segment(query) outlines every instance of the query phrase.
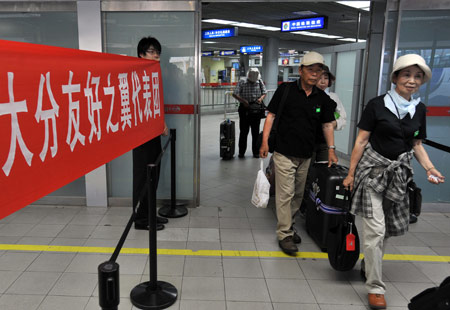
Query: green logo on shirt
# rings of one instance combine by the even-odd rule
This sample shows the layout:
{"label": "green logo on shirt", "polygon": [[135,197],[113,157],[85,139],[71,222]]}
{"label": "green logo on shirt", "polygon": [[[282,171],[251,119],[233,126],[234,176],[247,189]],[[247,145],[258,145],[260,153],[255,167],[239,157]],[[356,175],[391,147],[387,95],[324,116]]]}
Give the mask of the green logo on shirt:
{"label": "green logo on shirt", "polygon": [[320,107],[318,108],[316,108],[316,113],[320,113],[321,110]]}
{"label": "green logo on shirt", "polygon": [[414,137],[418,136],[419,134],[419,130],[418,130],[414,132]]}

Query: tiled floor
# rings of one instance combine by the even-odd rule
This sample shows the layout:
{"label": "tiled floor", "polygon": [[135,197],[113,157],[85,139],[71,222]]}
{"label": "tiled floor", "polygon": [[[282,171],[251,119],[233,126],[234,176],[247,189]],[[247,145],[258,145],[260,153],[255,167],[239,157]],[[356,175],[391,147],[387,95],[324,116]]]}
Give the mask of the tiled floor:
{"label": "tiled floor", "polygon": [[[218,130],[221,116],[209,115],[202,118],[201,189],[201,206],[191,210],[186,217],[170,220],[165,230],[158,232],[158,248],[166,250],[166,255],[158,255],[158,280],[170,282],[178,289],[178,300],[168,309],[191,310],[267,310],[354,310],[367,309],[366,293],[359,272],[359,265],[351,272],[338,272],[333,270],[326,259],[279,257],[266,255],[279,252],[275,234],[276,221],[271,200],[269,209],[257,209],[249,203],[259,160],[251,158],[249,149],[245,159],[222,160],[218,158]],[[110,258],[110,254],[103,254],[96,248],[86,253],[66,251],[65,247],[55,251],[30,251],[7,249],[5,245],[43,245],[77,247],[115,247],[130,215],[130,208],[96,208],[57,206],[30,206],[0,221],[0,310],[53,310],[98,309],[97,266]],[[441,256],[448,262],[388,260],[384,262],[384,278],[388,287],[386,298],[390,309],[407,309],[408,300],[426,288],[436,285],[450,274],[450,204],[434,204],[424,206],[424,213],[406,236],[389,239],[386,254],[403,254]],[[120,266],[120,310],[133,309],[129,297],[130,291],[138,284],[149,280],[148,258],[143,254],[121,254],[118,259]],[[148,247],[148,233],[132,229],[123,247],[136,249]],[[300,250],[304,252],[321,252],[305,232],[303,219],[298,217],[296,226],[303,239]],[[256,251],[270,251],[258,257]],[[180,253],[184,249],[201,252]],[[231,118],[237,121],[235,113]],[[222,256],[216,253],[229,253]]]}

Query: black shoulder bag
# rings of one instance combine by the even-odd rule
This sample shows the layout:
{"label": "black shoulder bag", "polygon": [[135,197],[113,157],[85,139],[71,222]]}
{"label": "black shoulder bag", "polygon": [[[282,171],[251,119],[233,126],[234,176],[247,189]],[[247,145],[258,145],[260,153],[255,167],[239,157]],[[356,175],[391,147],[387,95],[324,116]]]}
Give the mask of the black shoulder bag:
{"label": "black shoulder bag", "polygon": [[[248,113],[250,116],[261,118],[265,118],[265,112],[266,108],[264,102],[259,103],[256,101],[251,101],[253,102],[249,102],[249,106]],[[260,97],[263,93],[262,84],[263,83],[261,79],[258,81],[261,93]]]}
{"label": "black shoulder bag", "polygon": [[[279,120],[281,118],[281,114],[283,110],[286,99],[289,92],[290,86],[290,84],[288,84],[285,89],[283,93],[283,95],[279,105],[277,113],[270,132],[268,140],[269,150],[270,153],[273,153],[276,145],[276,139]],[[262,131],[259,135],[258,140],[258,145],[261,146],[262,144],[262,139],[263,133]]]}
{"label": "black shoulder bag", "polygon": [[[422,201],[422,197],[421,190],[412,179],[407,185],[407,191],[409,198],[409,205],[410,213],[416,215],[414,216],[419,216],[421,212]],[[399,120],[400,127],[402,132],[404,142],[406,145],[406,138],[403,127],[401,121],[400,114],[398,110],[397,106],[391,95],[388,93],[396,109]]]}

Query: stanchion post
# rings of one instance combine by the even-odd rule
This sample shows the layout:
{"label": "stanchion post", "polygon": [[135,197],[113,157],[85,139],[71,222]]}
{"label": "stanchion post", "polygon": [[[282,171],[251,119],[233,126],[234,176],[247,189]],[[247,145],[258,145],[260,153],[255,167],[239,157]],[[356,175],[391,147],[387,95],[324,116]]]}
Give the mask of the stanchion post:
{"label": "stanchion post", "polygon": [[147,175],[149,182],[149,190],[148,194],[149,198],[149,257],[150,281],[139,284],[130,292],[130,300],[134,306],[140,309],[164,309],[169,307],[176,301],[178,293],[176,288],[172,284],[161,281],[157,281],[157,231],[156,208],[156,194],[157,172],[157,165],[153,164],[149,164],[147,170]]}
{"label": "stanchion post", "polygon": [[171,191],[171,206],[175,206],[176,202],[176,129],[170,129],[171,139]]}
{"label": "stanchion post", "polygon": [[176,218],[185,216],[188,212],[187,208],[185,207],[185,203],[177,203],[176,200],[176,129],[170,129],[171,145],[171,200],[170,205],[166,205],[162,207],[158,210],[159,215],[169,218]]}
{"label": "stanchion post", "polygon": [[120,302],[119,275],[119,265],[115,262],[108,261],[103,263],[98,266],[98,275],[99,297],[99,304],[102,310],[118,310],[118,306]]}
{"label": "stanchion post", "polygon": [[157,166],[153,164],[149,164],[147,171],[147,179],[149,180],[148,197],[149,201],[148,212],[149,238],[149,263],[150,271],[149,269],[150,277],[150,290],[157,290],[157,232],[156,203],[157,177]]}

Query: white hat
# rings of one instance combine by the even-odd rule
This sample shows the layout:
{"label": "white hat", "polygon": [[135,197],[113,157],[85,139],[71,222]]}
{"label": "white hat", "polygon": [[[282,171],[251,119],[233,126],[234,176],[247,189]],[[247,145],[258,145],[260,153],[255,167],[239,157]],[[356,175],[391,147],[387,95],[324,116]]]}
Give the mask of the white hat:
{"label": "white hat", "polygon": [[432,75],[431,70],[424,60],[424,58],[419,55],[415,54],[408,54],[400,57],[395,61],[390,77],[391,82],[393,82],[394,73],[399,71],[405,68],[410,66],[417,65],[424,73],[424,78],[423,82],[425,83],[431,79]]}
{"label": "white hat", "polygon": [[250,82],[256,82],[259,78],[260,74],[258,69],[256,68],[250,68],[248,72],[247,77]]}
{"label": "white hat", "polygon": [[315,64],[325,65],[324,59],[322,55],[314,51],[312,51],[305,54],[302,59],[300,65],[307,66],[308,66]]}

